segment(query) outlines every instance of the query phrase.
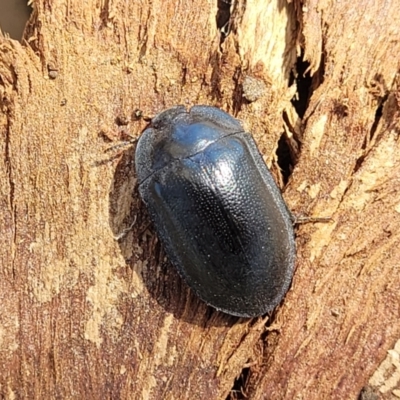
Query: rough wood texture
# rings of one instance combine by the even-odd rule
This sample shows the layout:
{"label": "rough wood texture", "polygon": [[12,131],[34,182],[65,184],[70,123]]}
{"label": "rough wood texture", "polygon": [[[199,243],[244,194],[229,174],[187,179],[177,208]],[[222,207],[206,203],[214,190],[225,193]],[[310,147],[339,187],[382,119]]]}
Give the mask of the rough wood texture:
{"label": "rough wood texture", "polygon": [[[0,395],[4,398],[221,399],[247,396],[252,399],[355,399],[400,337],[400,194],[400,98],[397,56],[400,52],[400,9],[397,1],[360,0],[356,3],[327,1],[237,0],[230,8],[225,2],[160,0],[122,1],[34,1],[34,11],[22,45],[0,36],[0,154],[0,245]],[[168,263],[138,197],[132,165],[133,150],[105,152],[128,135],[138,136],[147,123],[140,115],[151,116],[173,104],[214,104],[238,116],[253,133],[262,152],[281,182],[275,150],[279,139],[284,133],[296,163],[284,196],[294,213],[332,217],[334,222],[303,225],[297,230],[298,260],[292,287],[284,301],[271,318],[243,320],[223,315],[205,306],[193,296]],[[306,112],[298,115],[290,100],[296,95],[305,98],[290,78],[301,50],[313,75]],[[229,34],[221,45],[217,21],[221,26],[228,21]],[[394,379],[382,396],[393,396],[400,383]],[[378,391],[378,377],[369,382]],[[135,221],[133,228],[122,234]]]}

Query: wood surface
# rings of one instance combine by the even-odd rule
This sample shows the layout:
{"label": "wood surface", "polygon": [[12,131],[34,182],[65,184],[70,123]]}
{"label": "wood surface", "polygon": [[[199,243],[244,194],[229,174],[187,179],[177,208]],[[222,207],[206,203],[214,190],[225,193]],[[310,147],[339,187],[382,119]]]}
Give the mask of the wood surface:
{"label": "wood surface", "polygon": [[[6,399],[298,399],[387,399],[400,397],[400,193],[400,91],[399,87],[400,9],[397,0],[319,1],[260,0],[210,1],[147,0],[121,1],[33,0],[33,11],[21,43],[0,35],[0,397]],[[272,315],[254,319],[240,319],[219,313],[197,300],[168,262],[138,195],[134,167],[134,147],[112,148],[127,139],[139,137],[150,117],[173,105],[211,104],[232,113],[252,132],[294,215],[332,218],[331,222],[307,223],[296,228],[298,256],[291,290]]]}

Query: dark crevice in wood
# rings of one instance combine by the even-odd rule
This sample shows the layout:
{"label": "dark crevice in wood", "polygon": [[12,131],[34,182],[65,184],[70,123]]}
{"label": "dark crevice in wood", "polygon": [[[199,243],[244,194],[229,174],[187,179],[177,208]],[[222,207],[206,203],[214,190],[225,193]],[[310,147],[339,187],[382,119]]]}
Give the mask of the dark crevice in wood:
{"label": "dark crevice in wood", "polygon": [[235,89],[232,94],[232,111],[235,116],[239,113],[243,105],[247,103],[246,99],[243,96],[243,85],[241,84],[242,78],[242,69],[238,67],[235,71],[233,78],[235,82]]}
{"label": "dark crevice in wood", "polygon": [[297,60],[294,71],[292,71],[289,82],[289,87],[296,81],[297,91],[297,96],[292,99],[292,103],[300,118],[304,117],[308,104],[309,100],[312,94],[313,88],[312,82],[313,82],[310,72],[308,71],[310,64],[306,61],[303,60],[303,54]]}
{"label": "dark crevice in wood", "polygon": [[[373,124],[372,124],[368,140],[369,143],[373,138],[375,134],[379,123],[383,114],[383,107],[385,103],[388,98],[388,95],[387,95],[385,96],[384,96],[381,102],[377,108],[375,114],[375,116]],[[366,148],[366,143],[364,143],[363,149]]]}
{"label": "dark crevice in wood", "polygon": [[215,53],[211,55],[210,60],[210,65],[212,66],[211,83],[211,88],[210,95],[217,104],[221,99],[222,98],[220,89],[221,85],[221,63],[222,65],[221,55],[217,52],[213,52]]}
{"label": "dark crevice in wood", "polygon": [[217,27],[221,34],[220,41],[220,46],[229,34],[231,30],[231,12],[232,0],[217,0],[217,5],[218,9],[217,13],[216,18]]}
{"label": "dark crevice in wood", "polygon": [[278,165],[280,169],[284,184],[286,185],[293,170],[295,162],[294,161],[288,141],[287,134],[283,133],[280,138],[278,142],[278,146],[276,152]]}
{"label": "dark crevice in wood", "polygon": [[[289,78],[289,87],[295,83],[297,88],[296,95],[292,98],[291,102],[298,116],[302,122],[302,131],[304,130],[308,119],[313,113],[315,109],[310,112],[308,108],[310,100],[314,92],[324,81],[325,65],[325,52],[323,49],[319,67],[312,76],[310,70],[310,63],[304,59],[304,51],[302,51],[295,64]],[[286,125],[293,135],[291,141],[285,132],[278,141],[278,147],[276,153],[278,157],[278,164],[281,170],[284,181],[286,185],[301,152],[302,136],[298,129],[294,129],[286,113],[284,111],[283,116]],[[296,142],[295,149],[292,145]]]}
{"label": "dark crevice in wood", "polygon": [[319,86],[324,82],[326,57],[326,51],[323,43],[320,65],[313,75],[311,75],[310,70],[310,65],[308,61],[304,60],[304,53],[302,50],[300,57],[297,58],[297,61],[291,74],[289,81],[289,87],[296,81],[297,89],[296,96],[292,99],[292,103],[300,118],[303,119],[303,124],[305,125],[310,116],[316,111],[316,105],[310,111],[308,108],[310,99]]}
{"label": "dark crevice in wood", "polygon": [[234,384],[226,400],[243,400],[249,398],[246,394],[245,388],[247,383],[250,372],[250,368],[248,367],[244,367],[239,376],[234,382]]}

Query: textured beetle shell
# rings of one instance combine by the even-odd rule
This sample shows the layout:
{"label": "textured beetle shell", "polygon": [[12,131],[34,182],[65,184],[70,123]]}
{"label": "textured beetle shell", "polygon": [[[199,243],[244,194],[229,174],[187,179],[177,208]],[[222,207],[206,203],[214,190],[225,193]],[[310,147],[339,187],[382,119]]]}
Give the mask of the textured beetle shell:
{"label": "textured beetle shell", "polygon": [[139,185],[139,191],[169,258],[189,285],[203,301],[217,309],[236,316],[249,317],[261,315],[272,310],[281,300],[289,288],[293,273],[295,257],[295,245],[292,221],[283,199],[250,134],[245,133],[239,122],[228,114],[216,108],[207,106],[196,106],[187,111],[182,105],[165,111],[154,118],[150,127],[145,130],[138,143],[136,151],[136,168]]}

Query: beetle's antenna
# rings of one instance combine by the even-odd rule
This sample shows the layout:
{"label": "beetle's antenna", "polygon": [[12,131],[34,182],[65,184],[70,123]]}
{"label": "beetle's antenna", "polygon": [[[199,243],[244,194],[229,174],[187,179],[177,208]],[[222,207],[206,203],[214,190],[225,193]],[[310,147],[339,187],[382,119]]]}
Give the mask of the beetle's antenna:
{"label": "beetle's antenna", "polygon": [[135,145],[138,140],[138,138],[132,137],[130,134],[129,136],[133,139],[126,141],[124,141],[120,143],[114,145],[105,150],[105,152],[110,152],[121,148]]}

